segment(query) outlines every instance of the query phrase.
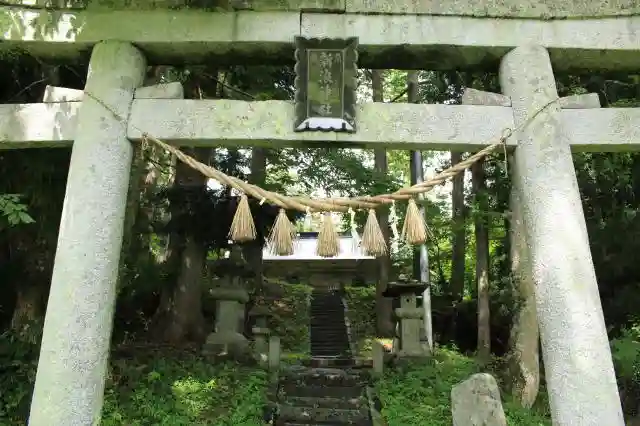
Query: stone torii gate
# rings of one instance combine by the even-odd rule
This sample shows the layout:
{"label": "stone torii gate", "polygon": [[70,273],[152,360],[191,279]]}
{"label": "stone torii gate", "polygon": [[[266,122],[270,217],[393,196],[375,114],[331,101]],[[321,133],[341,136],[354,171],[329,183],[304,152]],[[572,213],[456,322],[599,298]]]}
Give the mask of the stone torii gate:
{"label": "stone torii gate", "polygon": [[[608,10],[605,2],[590,7],[580,0],[567,1],[552,7],[542,0],[505,2],[498,7],[491,2],[456,2],[449,6],[390,2],[334,1],[303,1],[276,11],[258,1],[252,2],[254,11],[72,11],[56,14],[43,10],[0,8],[0,19],[4,32],[0,49],[17,48],[42,57],[73,58],[92,48],[85,93],[67,92],[71,97],[62,102],[54,93],[44,104],[0,105],[0,148],[73,146],[53,275],[29,424],[33,426],[98,424],[101,413],[133,143],[139,142],[144,131],[175,145],[206,146],[231,145],[302,146],[337,143],[341,146],[475,151],[502,134],[505,128],[516,129],[543,106],[558,98],[553,71],[575,69],[629,70],[640,68],[640,12],[632,0],[628,9]],[[553,104],[506,141],[515,150],[515,188],[522,206],[531,276],[534,283],[546,376],[554,425],[620,426],[624,424],[571,151],[640,150],[640,109],[589,108],[583,97],[577,106],[570,99]],[[287,61],[293,53],[293,37],[299,35],[307,37],[360,37],[361,67],[436,68],[499,66],[503,96],[460,105],[366,104],[357,106],[357,133],[294,133],[294,107],[290,102],[166,99],[157,88],[140,88],[147,62],[162,62],[216,57],[242,63],[250,58],[270,62]],[[523,8],[521,19],[513,19],[516,8]],[[127,120],[123,124],[105,105]],[[582,19],[544,20],[554,17]]]}

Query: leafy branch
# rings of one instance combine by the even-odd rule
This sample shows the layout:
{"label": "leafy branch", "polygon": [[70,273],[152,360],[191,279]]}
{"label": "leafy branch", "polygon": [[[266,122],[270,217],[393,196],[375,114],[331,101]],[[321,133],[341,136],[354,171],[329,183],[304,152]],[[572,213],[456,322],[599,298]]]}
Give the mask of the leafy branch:
{"label": "leafy branch", "polygon": [[16,226],[20,224],[25,224],[34,223],[35,221],[29,214],[27,210],[28,206],[21,201],[21,194],[0,194],[0,229]]}

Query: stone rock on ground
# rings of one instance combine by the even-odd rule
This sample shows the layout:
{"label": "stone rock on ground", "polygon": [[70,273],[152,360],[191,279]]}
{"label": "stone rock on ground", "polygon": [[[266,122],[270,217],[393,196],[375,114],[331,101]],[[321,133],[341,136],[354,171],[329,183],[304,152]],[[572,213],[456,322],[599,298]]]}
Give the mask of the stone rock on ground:
{"label": "stone rock on ground", "polygon": [[498,385],[494,377],[489,374],[481,373],[472,376],[463,382],[453,387],[451,393],[453,426],[507,426],[506,419],[502,405]]}

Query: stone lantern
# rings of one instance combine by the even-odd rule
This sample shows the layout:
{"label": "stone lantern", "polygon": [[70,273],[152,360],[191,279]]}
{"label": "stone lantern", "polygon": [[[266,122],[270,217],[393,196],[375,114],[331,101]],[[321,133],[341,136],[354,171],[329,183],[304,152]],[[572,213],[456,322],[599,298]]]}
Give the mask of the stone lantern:
{"label": "stone lantern", "polygon": [[390,282],[387,288],[383,294],[384,297],[399,298],[400,306],[394,310],[396,321],[396,337],[394,340],[393,350],[399,357],[412,357],[425,356],[429,353],[421,343],[421,337],[422,324],[424,317],[424,310],[417,307],[417,295],[421,295],[428,286],[428,283],[423,283],[416,280],[408,280],[402,277],[396,282]]}

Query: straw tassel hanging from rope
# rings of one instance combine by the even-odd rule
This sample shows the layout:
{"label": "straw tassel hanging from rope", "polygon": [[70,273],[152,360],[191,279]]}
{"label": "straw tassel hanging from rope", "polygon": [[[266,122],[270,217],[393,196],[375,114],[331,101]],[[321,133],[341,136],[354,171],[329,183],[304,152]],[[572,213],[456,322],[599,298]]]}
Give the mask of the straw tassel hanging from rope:
{"label": "straw tassel hanging from rope", "polygon": [[355,221],[355,217],[356,213],[352,208],[349,208],[348,212],[350,216],[350,229],[352,241],[352,252],[356,252],[360,246],[361,242],[361,238],[357,231],[357,226]]}
{"label": "straw tassel hanging from rope", "polygon": [[331,212],[326,212],[323,217],[323,221],[319,232],[316,252],[319,257],[332,257],[336,256],[340,253],[339,238],[337,231],[333,222]]}
{"label": "straw tassel hanging from rope", "polygon": [[294,254],[294,242],[296,235],[295,228],[287,216],[285,210],[281,208],[268,238],[268,246],[272,254],[280,256],[288,256]]}
{"label": "straw tassel hanging from rope", "polygon": [[362,236],[362,246],[364,254],[370,256],[379,257],[384,255],[387,253],[387,249],[383,233],[381,229],[374,209],[369,209],[368,216]]}
{"label": "straw tassel hanging from rope", "polygon": [[238,242],[240,243],[255,240],[256,238],[256,229],[246,194],[243,194],[240,199],[230,229],[229,236],[234,242]]}
{"label": "straw tassel hanging from rope", "polygon": [[425,243],[427,239],[426,223],[424,217],[421,213],[414,199],[410,199],[408,203],[402,234],[403,239],[408,243],[412,245],[420,245]]}

